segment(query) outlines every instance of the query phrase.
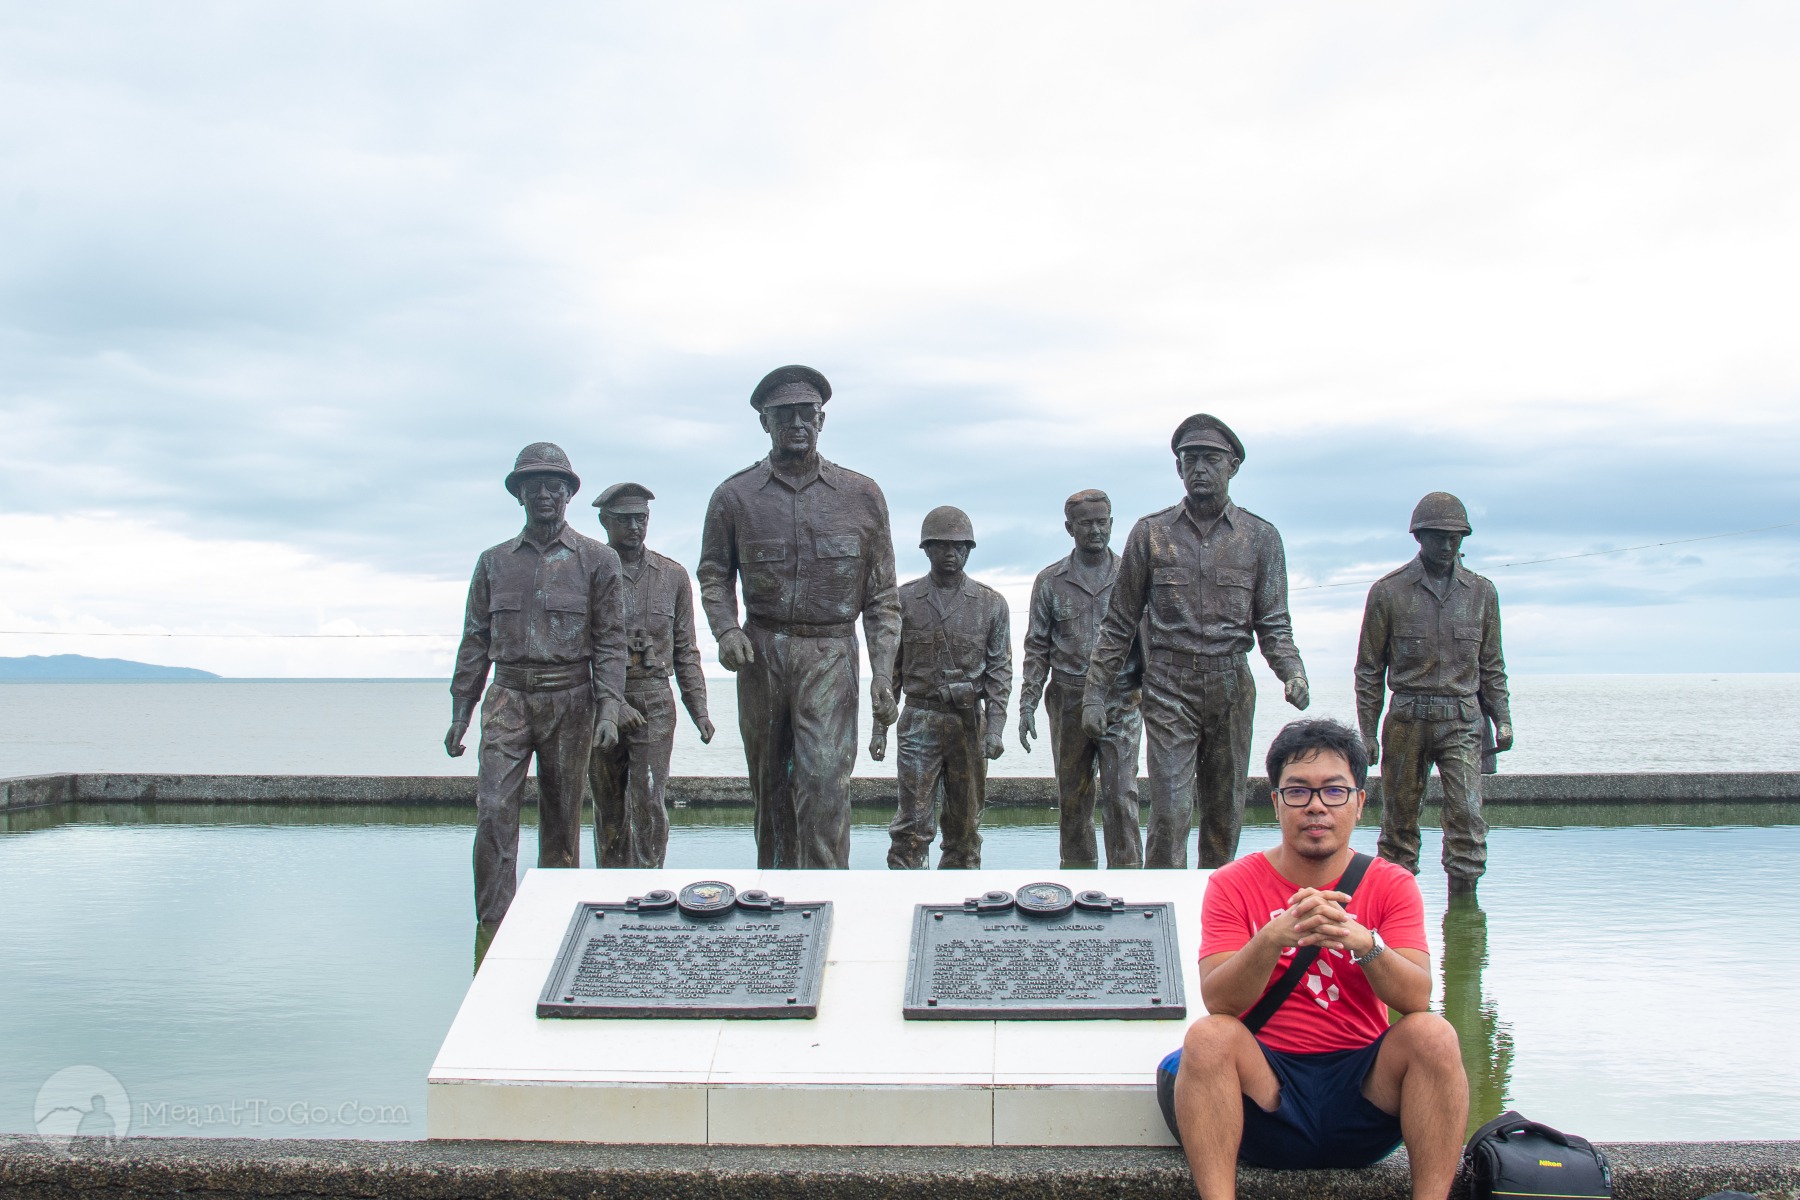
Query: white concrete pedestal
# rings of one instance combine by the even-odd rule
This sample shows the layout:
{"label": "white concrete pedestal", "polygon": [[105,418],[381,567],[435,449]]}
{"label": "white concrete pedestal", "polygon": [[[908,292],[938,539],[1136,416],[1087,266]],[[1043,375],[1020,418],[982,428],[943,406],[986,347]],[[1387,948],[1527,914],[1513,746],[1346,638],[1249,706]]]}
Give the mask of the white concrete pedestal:
{"label": "white concrete pedestal", "polygon": [[[931,872],[699,870],[530,870],[429,1071],[427,1133],[434,1138],[701,1144],[1142,1146],[1172,1144],[1155,1101],[1151,1073],[1202,1010],[1196,962],[1205,871],[1029,871]],[[1034,1021],[906,1021],[901,1013],[914,904],[945,902],[1047,879],[1138,900],[1175,903],[1188,1020]],[[835,916],[816,1020],[539,1019],[534,1006],[578,901],[612,901],[705,878],[723,879],[741,890],[760,887],[791,900],[831,900]]]}

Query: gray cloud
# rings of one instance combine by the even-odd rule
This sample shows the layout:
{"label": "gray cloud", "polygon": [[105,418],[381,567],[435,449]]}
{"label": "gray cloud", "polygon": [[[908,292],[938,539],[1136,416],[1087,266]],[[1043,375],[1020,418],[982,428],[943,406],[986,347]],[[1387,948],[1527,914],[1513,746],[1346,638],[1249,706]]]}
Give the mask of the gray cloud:
{"label": "gray cloud", "polygon": [[[519,445],[547,437],[569,449],[592,494],[629,477],[656,489],[655,540],[691,561],[710,488],[766,448],[745,396],[769,366],[811,361],[835,380],[825,451],[887,489],[905,573],[924,569],[912,535],[930,506],[960,503],[982,532],[977,569],[1026,575],[1065,551],[1060,502],[1081,486],[1111,492],[1120,526],[1178,498],[1165,431],[1195,408],[1219,412],[1251,443],[1236,495],[1283,529],[1296,580],[1327,581],[1405,561],[1407,511],[1423,491],[1448,487],[1476,510],[1475,565],[1767,525],[1800,512],[1791,338],[1769,334],[1759,280],[1800,265],[1782,204],[1747,202],[1793,154],[1754,136],[1780,87],[1767,48],[1797,42],[1791,19],[1754,12],[1648,33],[1629,5],[1497,7],[1453,21],[1299,35],[1244,8],[1201,21],[1177,5],[1104,30],[1056,13],[1031,29],[970,27],[968,46],[943,46],[921,17],[795,7],[771,18],[716,6],[685,17],[573,6],[502,15],[472,6],[281,5],[203,10],[180,27],[134,6],[97,4],[0,12],[0,421],[0,511],[126,511],[198,536],[265,539],[392,571],[454,579],[519,520],[499,482]],[[1511,604],[1692,612],[1693,621],[1732,624],[1732,606],[1793,596],[1792,534],[1496,573]],[[1714,122],[1653,130],[1593,108],[1584,124],[1513,102],[1533,94],[1578,99],[1588,75],[1633,113],[1712,96]],[[1641,262],[1674,274],[1653,312],[1628,271]],[[1484,136],[1451,145],[1424,98]],[[1356,607],[1360,588],[1305,593],[1322,612]],[[1678,87],[1663,93],[1664,52],[1692,49]],[[1069,61],[1088,62],[1098,81],[1068,93]],[[1176,71],[1185,45],[1220,71]],[[993,38],[1010,38],[1020,54],[990,59]],[[1761,265],[1732,250],[1754,237]]]}

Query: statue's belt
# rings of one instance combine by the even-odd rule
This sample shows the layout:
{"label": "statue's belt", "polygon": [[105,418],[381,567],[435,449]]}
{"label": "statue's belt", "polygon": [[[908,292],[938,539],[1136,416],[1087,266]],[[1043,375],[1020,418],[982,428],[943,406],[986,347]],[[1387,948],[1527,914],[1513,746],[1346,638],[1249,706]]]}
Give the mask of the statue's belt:
{"label": "statue's belt", "polygon": [[934,697],[920,696],[909,693],[904,696],[908,707],[960,716],[966,716],[977,707],[980,700],[979,694],[968,706],[959,706]]}
{"label": "statue's belt", "polygon": [[749,624],[762,631],[779,635],[820,639],[855,638],[855,622],[825,624],[766,620],[752,617]]}
{"label": "statue's belt", "polygon": [[524,692],[546,692],[559,691],[590,684],[592,679],[590,662],[545,666],[527,666],[496,663],[493,668],[492,682],[497,686]]}
{"label": "statue's belt", "polygon": [[1149,656],[1151,661],[1159,665],[1190,671],[1219,672],[1234,671],[1247,663],[1247,654],[1210,655],[1163,649],[1152,649]]}
{"label": "statue's belt", "polygon": [[1408,693],[1394,693],[1391,710],[1395,715],[1419,721],[1462,721],[1476,719],[1464,716],[1464,706],[1477,703],[1474,696],[1427,695]]}

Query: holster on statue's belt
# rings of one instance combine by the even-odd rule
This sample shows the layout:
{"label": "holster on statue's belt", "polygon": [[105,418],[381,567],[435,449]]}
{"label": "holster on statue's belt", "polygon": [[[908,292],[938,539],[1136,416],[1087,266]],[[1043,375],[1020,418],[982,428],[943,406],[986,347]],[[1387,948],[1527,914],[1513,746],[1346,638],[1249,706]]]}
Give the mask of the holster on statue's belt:
{"label": "holster on statue's belt", "polygon": [[848,622],[824,624],[816,623],[775,621],[752,617],[748,623],[760,630],[780,635],[807,638],[829,639],[838,638],[855,638],[855,622]]}
{"label": "holster on statue's belt", "polygon": [[1247,654],[1208,655],[1165,649],[1152,649],[1149,655],[1150,661],[1159,666],[1170,667],[1181,670],[1205,672],[1224,672],[1235,671],[1247,662]]}
{"label": "holster on statue's belt", "polygon": [[580,663],[548,666],[531,666],[494,663],[492,681],[495,685],[522,692],[547,692],[560,691],[592,683],[591,665],[585,661]]}
{"label": "holster on statue's belt", "polygon": [[627,694],[661,690],[669,689],[669,676],[661,674],[628,675],[625,684],[625,690]]}
{"label": "holster on statue's belt", "polygon": [[1453,696],[1394,693],[1390,709],[1395,716],[1416,721],[1475,721],[1480,715],[1479,701],[1473,696]]}

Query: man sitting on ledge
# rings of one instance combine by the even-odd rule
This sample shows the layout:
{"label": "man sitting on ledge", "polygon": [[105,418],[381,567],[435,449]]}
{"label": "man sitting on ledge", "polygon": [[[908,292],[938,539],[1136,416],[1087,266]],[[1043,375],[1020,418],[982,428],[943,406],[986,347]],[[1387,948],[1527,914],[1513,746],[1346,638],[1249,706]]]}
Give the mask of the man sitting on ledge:
{"label": "man sitting on ledge", "polygon": [[[1205,1200],[1234,1198],[1238,1161],[1275,1169],[1362,1167],[1381,1160],[1404,1141],[1409,1152],[1414,1200],[1444,1200],[1457,1170],[1469,1101],[1456,1033],[1446,1020],[1428,1011],[1432,987],[1420,889],[1405,868],[1353,852],[1348,841],[1364,807],[1368,762],[1360,734],[1332,720],[1303,720],[1286,725],[1268,750],[1267,768],[1282,834],[1278,847],[1232,861],[1207,880],[1199,969],[1206,1016],[1189,1027],[1182,1049],[1169,1055],[1158,1070],[1158,1092],[1165,1117],[1184,1147],[1197,1190]],[[1290,992],[1273,1005],[1297,959]],[[1390,1026],[1389,1007],[1403,1015]]]}

